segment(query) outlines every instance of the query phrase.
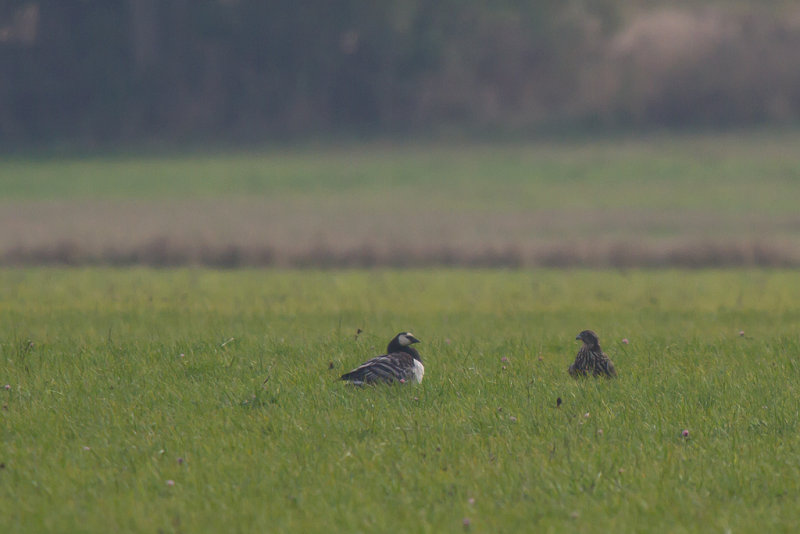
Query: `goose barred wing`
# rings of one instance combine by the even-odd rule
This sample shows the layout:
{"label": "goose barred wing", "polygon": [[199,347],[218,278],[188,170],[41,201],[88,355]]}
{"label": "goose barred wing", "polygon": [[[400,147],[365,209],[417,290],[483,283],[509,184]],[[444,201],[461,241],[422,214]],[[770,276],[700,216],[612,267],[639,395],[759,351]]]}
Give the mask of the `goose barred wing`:
{"label": "goose barred wing", "polygon": [[343,375],[340,379],[352,381],[357,384],[370,383],[381,381],[389,382],[408,378],[413,371],[414,364],[412,356],[404,353],[393,353],[376,357],[369,360],[357,368]]}

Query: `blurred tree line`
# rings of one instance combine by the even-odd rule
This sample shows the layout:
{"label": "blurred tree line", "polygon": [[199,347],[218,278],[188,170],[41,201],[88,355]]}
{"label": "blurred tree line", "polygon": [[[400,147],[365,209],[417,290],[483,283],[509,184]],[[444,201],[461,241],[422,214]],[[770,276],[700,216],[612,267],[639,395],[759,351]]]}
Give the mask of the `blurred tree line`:
{"label": "blurred tree line", "polygon": [[6,0],[0,4],[0,142],[34,144],[68,140],[89,143],[171,138],[224,139],[366,131],[377,132],[434,131],[445,128],[524,131],[564,124],[613,126],[746,124],[770,121],[794,122],[800,114],[800,11],[763,11],[756,2],[751,10],[652,8],[653,2],[643,2],[633,11],[620,0],[569,1],[563,0]]}

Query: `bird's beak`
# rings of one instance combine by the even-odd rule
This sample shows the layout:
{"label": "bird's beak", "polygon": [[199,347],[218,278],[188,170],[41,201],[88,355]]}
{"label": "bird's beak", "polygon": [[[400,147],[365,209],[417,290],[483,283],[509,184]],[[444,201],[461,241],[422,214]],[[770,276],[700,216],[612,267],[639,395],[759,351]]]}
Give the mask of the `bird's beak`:
{"label": "bird's beak", "polygon": [[412,336],[407,336],[411,344],[415,343],[419,343],[420,341],[416,338]]}
{"label": "bird's beak", "polygon": [[581,340],[581,339],[580,335],[578,335],[574,338],[577,340]]}

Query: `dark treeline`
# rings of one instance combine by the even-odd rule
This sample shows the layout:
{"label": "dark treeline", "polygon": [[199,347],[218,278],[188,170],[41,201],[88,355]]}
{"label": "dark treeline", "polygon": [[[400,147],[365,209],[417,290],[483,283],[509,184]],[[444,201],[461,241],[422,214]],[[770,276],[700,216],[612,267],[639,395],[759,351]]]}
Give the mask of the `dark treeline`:
{"label": "dark treeline", "polygon": [[380,0],[7,0],[0,4],[0,142],[15,144],[126,142],[153,139],[236,139],[362,131],[396,133],[447,129],[526,131],[560,125],[639,126],[720,126],[795,121],[800,115],[800,10],[751,8],[659,8],[645,1],[637,10],[620,1]]}

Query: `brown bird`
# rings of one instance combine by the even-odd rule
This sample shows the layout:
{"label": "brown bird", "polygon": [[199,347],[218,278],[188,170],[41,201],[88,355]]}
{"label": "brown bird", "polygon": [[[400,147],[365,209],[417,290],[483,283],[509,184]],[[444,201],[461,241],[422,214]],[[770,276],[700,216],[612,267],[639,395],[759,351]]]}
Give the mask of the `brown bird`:
{"label": "brown bird", "polygon": [[576,336],[575,340],[581,340],[583,343],[577,354],[575,361],[569,368],[569,374],[573,376],[584,376],[590,373],[595,376],[617,377],[613,362],[604,354],[599,344],[599,339],[596,333],[590,330],[585,330]]}

